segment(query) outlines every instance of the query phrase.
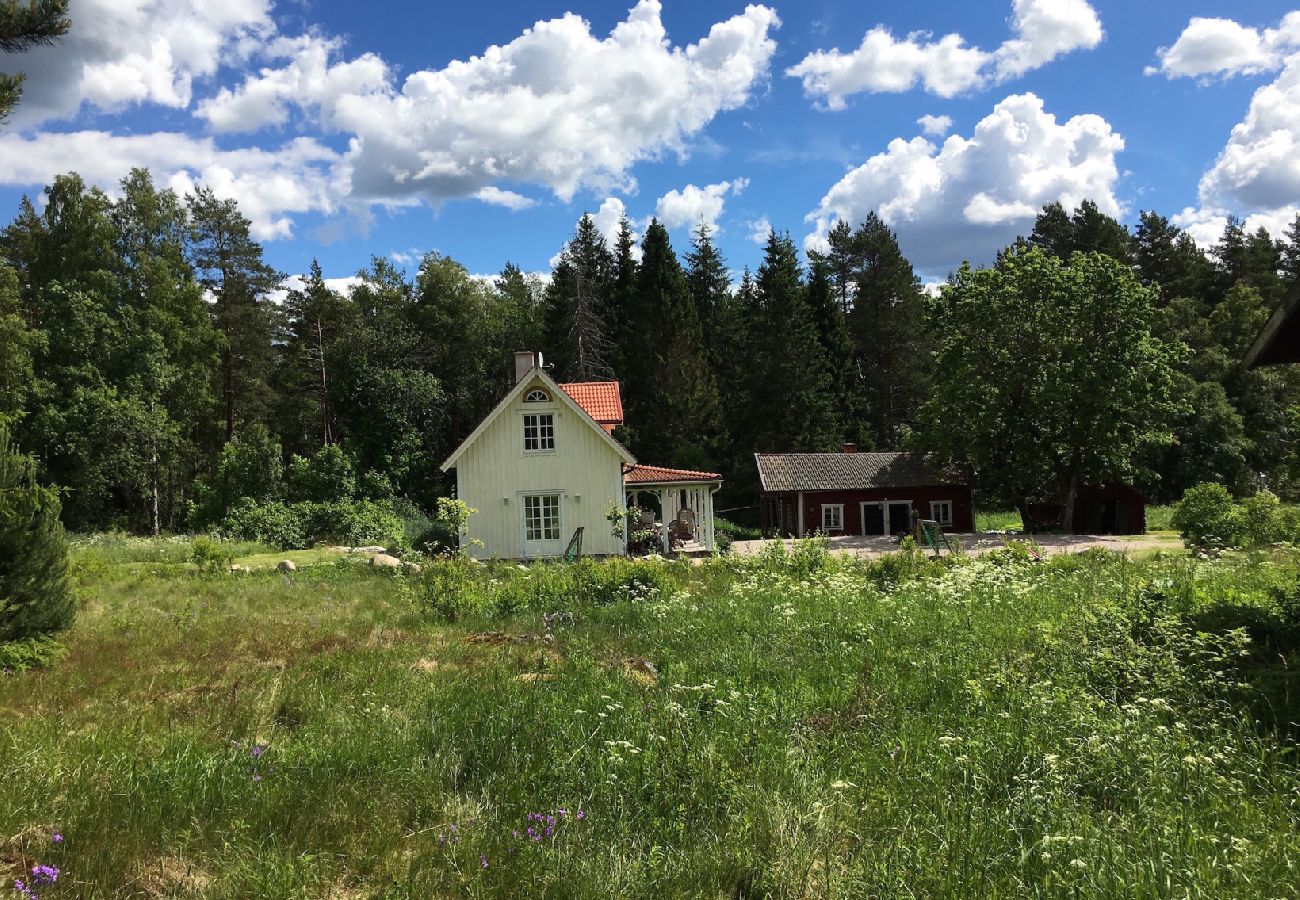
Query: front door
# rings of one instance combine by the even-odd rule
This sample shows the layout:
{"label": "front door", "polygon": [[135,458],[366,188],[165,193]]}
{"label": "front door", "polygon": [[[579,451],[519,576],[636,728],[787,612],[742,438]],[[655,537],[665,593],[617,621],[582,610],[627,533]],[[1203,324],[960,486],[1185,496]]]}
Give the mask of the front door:
{"label": "front door", "polygon": [[862,532],[864,536],[882,536],[887,534],[884,510],[884,504],[879,503],[863,502],[861,506],[861,512]]}
{"label": "front door", "polygon": [[551,557],[559,556],[563,551],[561,524],[561,496],[557,494],[524,495],[523,504],[524,554],[527,558]]}
{"label": "front door", "polygon": [[862,534],[866,536],[883,536],[904,534],[910,532],[912,505],[910,501],[884,501],[882,502],[861,502]]}
{"label": "front door", "polygon": [[908,533],[911,528],[912,503],[908,502],[890,502],[888,506],[888,534],[895,535]]}

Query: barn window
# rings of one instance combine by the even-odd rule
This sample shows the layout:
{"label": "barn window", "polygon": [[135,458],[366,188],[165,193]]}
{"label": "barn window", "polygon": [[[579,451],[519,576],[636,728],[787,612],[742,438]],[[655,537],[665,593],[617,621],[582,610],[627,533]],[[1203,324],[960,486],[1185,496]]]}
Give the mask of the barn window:
{"label": "barn window", "polygon": [[555,450],[554,415],[549,413],[535,413],[523,415],[523,436],[525,452],[547,452]]}
{"label": "barn window", "polygon": [[821,529],[823,532],[842,531],[844,526],[843,523],[844,504],[824,504],[821,508],[822,516]]}
{"label": "barn window", "polygon": [[551,398],[545,390],[538,389],[534,389],[527,394],[525,398],[525,402],[536,403],[541,403],[550,402]]}
{"label": "barn window", "polygon": [[952,501],[942,500],[944,501],[931,501],[930,506],[931,514],[931,518],[941,526],[950,526],[953,524],[952,507]]}

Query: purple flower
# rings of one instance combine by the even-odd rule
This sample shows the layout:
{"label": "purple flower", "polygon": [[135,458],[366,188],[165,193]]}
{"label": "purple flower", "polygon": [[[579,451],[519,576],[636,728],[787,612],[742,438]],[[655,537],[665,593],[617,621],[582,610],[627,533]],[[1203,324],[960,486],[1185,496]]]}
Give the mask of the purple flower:
{"label": "purple flower", "polygon": [[56,832],[51,836],[51,842],[54,844],[59,844],[63,843],[64,839],[63,834]]}
{"label": "purple flower", "polygon": [[557,810],[557,814],[559,817],[563,817],[567,816],[568,812],[567,808],[561,808]]}
{"label": "purple flower", "polygon": [[489,862],[486,856],[480,853],[480,863],[482,869],[487,869],[489,866]]}
{"label": "purple flower", "polygon": [[577,820],[584,820],[586,816],[585,811],[581,810],[578,810],[577,815]]}
{"label": "purple flower", "polygon": [[267,748],[264,745],[256,744],[251,747],[249,752],[254,759],[260,758],[265,752]]}
{"label": "purple flower", "polygon": [[262,781],[262,775],[258,774],[254,774],[252,777],[252,781],[256,783]]}
{"label": "purple flower", "polygon": [[57,883],[60,871],[56,866],[40,865],[35,865],[31,871],[32,879],[34,886],[42,886]]}

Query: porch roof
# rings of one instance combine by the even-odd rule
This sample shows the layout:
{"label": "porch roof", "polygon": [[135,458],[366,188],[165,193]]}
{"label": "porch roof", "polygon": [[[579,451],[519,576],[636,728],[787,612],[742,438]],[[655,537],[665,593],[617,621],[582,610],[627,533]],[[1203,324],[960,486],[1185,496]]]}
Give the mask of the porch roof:
{"label": "porch roof", "polygon": [[624,483],[631,485],[647,485],[722,482],[721,474],[637,464],[638,465],[624,467]]}

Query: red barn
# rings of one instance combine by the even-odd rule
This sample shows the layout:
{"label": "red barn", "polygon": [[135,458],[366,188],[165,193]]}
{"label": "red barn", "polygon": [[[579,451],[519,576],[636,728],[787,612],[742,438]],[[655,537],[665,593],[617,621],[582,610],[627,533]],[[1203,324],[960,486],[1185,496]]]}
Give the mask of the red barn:
{"label": "red barn", "polygon": [[897,535],[909,532],[913,515],[938,521],[946,531],[972,532],[974,528],[971,487],[962,478],[940,471],[925,454],[912,452],[859,453],[849,444],[839,453],[755,454],[761,486],[760,513],[763,535],[804,536],[818,532],[829,535]]}

